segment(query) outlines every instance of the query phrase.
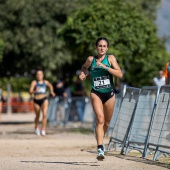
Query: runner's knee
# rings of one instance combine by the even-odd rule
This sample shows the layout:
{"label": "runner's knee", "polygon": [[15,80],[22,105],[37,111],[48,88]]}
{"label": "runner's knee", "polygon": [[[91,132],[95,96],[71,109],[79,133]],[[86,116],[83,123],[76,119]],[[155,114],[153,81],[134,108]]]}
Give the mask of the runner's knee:
{"label": "runner's knee", "polygon": [[40,115],[41,114],[36,114],[35,119],[39,119]]}
{"label": "runner's knee", "polygon": [[104,117],[103,116],[99,116],[98,118],[97,116],[97,124],[104,124]]}
{"label": "runner's knee", "polygon": [[47,118],[46,114],[43,114],[43,119],[46,119]]}
{"label": "runner's knee", "polygon": [[109,122],[105,122],[104,125],[107,129],[109,125]]}

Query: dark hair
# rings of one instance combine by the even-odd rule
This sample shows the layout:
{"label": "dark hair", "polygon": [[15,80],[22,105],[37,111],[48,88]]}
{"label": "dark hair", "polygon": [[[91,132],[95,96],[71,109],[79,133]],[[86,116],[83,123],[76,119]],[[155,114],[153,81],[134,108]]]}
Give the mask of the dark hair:
{"label": "dark hair", "polygon": [[38,67],[35,72],[36,75],[38,71],[40,71],[44,72],[42,68],[40,67]]}
{"label": "dark hair", "polygon": [[97,46],[99,42],[99,41],[104,40],[107,42],[107,46],[109,47],[109,40],[107,38],[103,37],[99,37],[96,41],[95,45]]}

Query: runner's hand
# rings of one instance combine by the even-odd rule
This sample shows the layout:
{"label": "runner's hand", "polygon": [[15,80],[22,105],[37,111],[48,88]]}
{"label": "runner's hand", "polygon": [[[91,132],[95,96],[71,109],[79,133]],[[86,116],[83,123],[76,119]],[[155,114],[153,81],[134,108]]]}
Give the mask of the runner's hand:
{"label": "runner's hand", "polygon": [[86,76],[82,71],[80,75],[79,74],[79,79],[83,81],[84,80],[86,79]]}
{"label": "runner's hand", "polygon": [[100,66],[105,69],[106,67],[107,66],[103,64],[99,61],[97,61],[96,64],[98,66]]}
{"label": "runner's hand", "polygon": [[51,93],[52,97],[55,97],[56,96],[54,92],[52,91]]}

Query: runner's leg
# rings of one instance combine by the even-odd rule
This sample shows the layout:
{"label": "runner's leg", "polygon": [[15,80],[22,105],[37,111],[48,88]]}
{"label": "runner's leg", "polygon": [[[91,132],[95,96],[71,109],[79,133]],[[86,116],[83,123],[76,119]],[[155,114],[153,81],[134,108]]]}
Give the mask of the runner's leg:
{"label": "runner's leg", "polygon": [[44,130],[45,132],[47,121],[47,116],[48,104],[48,100],[46,99],[43,103],[41,107],[42,109],[43,118],[42,119],[42,130]]}
{"label": "runner's leg", "polygon": [[102,102],[98,96],[96,94],[92,93],[91,92],[90,98],[91,96],[91,101],[92,105],[96,118],[96,126],[95,130],[97,143],[98,145],[102,145],[103,144],[104,128],[103,130],[104,123],[104,119],[103,106]]}
{"label": "runner's leg", "polygon": [[115,95],[112,97],[104,103],[103,107],[104,109],[104,121],[105,119],[104,124],[104,135],[105,135],[108,129],[109,124],[113,114],[115,102]]}
{"label": "runner's leg", "polygon": [[38,104],[34,103],[35,119],[35,129],[38,128],[39,121],[40,113],[40,106]]}

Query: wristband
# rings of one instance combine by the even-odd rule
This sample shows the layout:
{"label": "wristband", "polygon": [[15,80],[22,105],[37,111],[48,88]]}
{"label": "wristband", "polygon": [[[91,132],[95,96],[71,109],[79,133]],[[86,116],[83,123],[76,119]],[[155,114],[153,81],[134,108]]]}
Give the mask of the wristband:
{"label": "wristband", "polygon": [[107,72],[109,68],[107,65],[105,69]]}

